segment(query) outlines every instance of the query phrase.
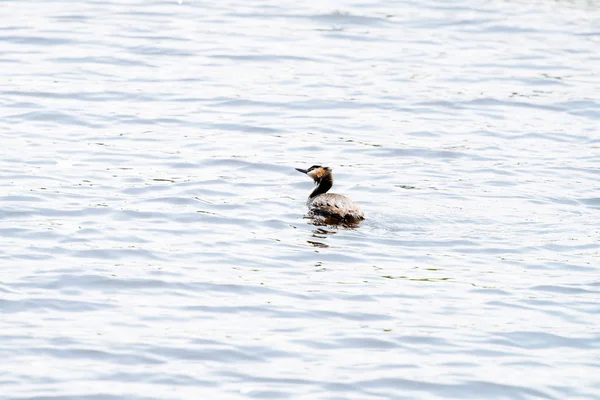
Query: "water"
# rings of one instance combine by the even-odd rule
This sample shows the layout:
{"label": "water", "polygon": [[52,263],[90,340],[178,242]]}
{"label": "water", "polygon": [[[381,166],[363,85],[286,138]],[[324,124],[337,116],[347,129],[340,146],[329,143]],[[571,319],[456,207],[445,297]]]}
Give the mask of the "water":
{"label": "water", "polygon": [[[248,2],[48,1],[0,1],[0,87],[2,156],[0,160],[0,399],[30,399],[442,399],[600,399],[599,261],[600,59],[600,3],[579,1],[462,1]],[[311,181],[294,170],[315,164],[331,166],[337,179],[333,192],[347,194],[363,207],[368,219],[355,229],[315,225],[303,217]]]}

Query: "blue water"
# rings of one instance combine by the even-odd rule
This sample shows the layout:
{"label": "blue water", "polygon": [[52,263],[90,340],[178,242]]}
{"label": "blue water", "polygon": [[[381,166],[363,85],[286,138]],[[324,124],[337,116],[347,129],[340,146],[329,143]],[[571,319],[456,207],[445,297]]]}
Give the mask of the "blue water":
{"label": "blue water", "polygon": [[[598,219],[600,208],[600,7],[596,1],[433,1],[261,2],[47,1],[0,1],[0,205],[0,400],[287,399],[600,399],[600,249]],[[312,187],[310,179],[294,170],[315,164],[332,167],[336,181],[332,191],[345,194],[361,205],[368,218],[357,227],[321,226],[305,218],[305,199]]]}

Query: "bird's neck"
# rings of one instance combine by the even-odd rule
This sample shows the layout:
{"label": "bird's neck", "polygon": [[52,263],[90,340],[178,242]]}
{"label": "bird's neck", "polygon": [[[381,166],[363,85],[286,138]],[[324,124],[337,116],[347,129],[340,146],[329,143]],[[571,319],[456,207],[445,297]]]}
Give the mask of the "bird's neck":
{"label": "bird's neck", "polygon": [[332,174],[328,174],[324,176],[318,182],[318,183],[317,187],[313,190],[309,196],[309,198],[313,198],[321,194],[325,193],[332,187],[333,183],[333,179]]}

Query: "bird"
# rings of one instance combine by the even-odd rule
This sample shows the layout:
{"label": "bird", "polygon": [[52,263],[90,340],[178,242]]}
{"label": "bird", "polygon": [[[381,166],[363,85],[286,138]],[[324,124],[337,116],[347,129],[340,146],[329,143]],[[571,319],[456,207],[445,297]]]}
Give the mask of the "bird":
{"label": "bird", "polygon": [[327,193],[329,189],[333,186],[333,174],[331,168],[318,165],[314,165],[307,169],[296,168],[297,171],[304,173],[313,179],[317,186],[310,194],[306,203],[309,210],[308,217],[322,216],[331,218],[345,222],[357,222],[364,219],[364,214],[358,205],[349,198],[339,194]]}

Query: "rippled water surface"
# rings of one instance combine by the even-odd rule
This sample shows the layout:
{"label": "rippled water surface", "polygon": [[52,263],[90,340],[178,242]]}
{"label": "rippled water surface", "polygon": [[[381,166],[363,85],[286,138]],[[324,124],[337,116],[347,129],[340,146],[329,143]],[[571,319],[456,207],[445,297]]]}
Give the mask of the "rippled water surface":
{"label": "rippled water surface", "polygon": [[[112,1],[0,1],[0,141],[0,399],[134,399],[600,399],[600,186],[600,3],[593,1],[401,1],[237,2],[116,0]],[[317,225],[303,216],[311,181],[293,169],[323,164],[335,169],[335,192],[347,194],[363,207],[368,218],[356,228]]]}

